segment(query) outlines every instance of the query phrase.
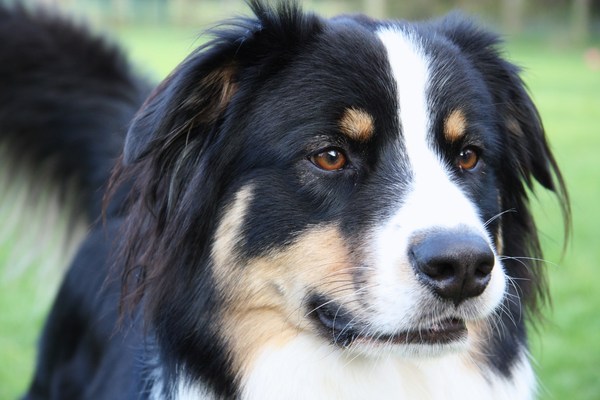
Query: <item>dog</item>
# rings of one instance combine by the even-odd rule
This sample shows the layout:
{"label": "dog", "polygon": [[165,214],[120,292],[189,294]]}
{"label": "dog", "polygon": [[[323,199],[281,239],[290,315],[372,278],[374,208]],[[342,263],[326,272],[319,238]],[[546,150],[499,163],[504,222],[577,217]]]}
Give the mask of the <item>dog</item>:
{"label": "dog", "polygon": [[0,12],[0,138],[33,175],[46,164],[50,181],[61,190],[75,189],[76,206],[91,226],[65,277],[43,331],[35,373],[24,399],[532,399],[537,391],[527,349],[527,322],[536,318],[547,295],[539,243],[527,196],[536,184],[555,193],[568,210],[567,192],[537,111],[519,75],[519,68],[502,58],[499,38],[458,14],[426,22],[379,21],[357,14],[326,19],[304,11],[295,2],[248,2],[254,16],[236,19],[211,31],[213,39],[195,51],[155,88],[135,74],[117,48],[57,16],[5,7]]}

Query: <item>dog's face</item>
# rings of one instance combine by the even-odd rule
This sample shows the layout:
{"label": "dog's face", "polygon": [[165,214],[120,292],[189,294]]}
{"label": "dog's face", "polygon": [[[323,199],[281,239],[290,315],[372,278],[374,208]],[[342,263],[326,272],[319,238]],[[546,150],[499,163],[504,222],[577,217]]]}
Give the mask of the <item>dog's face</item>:
{"label": "dog's face", "polygon": [[[190,57],[152,95],[130,129],[125,150],[126,167],[134,170],[139,201],[133,204],[129,223],[128,264],[144,265],[143,282],[145,301],[159,336],[185,360],[224,352],[237,369],[249,367],[265,348],[283,346],[301,335],[346,352],[378,357],[384,353],[437,356],[452,351],[471,351],[478,355],[505,319],[520,318],[521,305],[536,297],[536,273],[504,256],[527,256],[537,245],[524,191],[533,177],[553,190],[552,161],[537,114],[512,66],[497,56],[494,38],[454,18],[432,24],[379,23],[358,17],[323,20],[288,9],[271,16],[257,8],[258,20],[224,33],[204,51]],[[212,348],[199,338],[202,334],[213,338]]]}
{"label": "dog's face", "polygon": [[[506,278],[496,252],[499,225],[492,220],[501,210],[496,169],[502,161],[497,149],[501,134],[494,125],[492,100],[479,77],[464,80],[458,75],[463,61],[455,48],[440,64],[424,51],[421,40],[398,28],[382,28],[372,32],[335,23],[306,55],[301,55],[243,100],[245,107],[231,118],[234,124],[226,129],[242,143],[234,150],[218,156],[230,158],[231,182],[227,188],[211,248],[214,275],[231,321],[225,331],[244,341],[260,332],[260,340],[275,340],[274,332],[288,332],[290,336],[307,330],[336,345],[367,352],[380,349],[430,353],[465,344],[468,336],[464,324],[488,317],[499,305],[504,293]],[[355,37],[362,34],[365,42],[360,52],[354,50]],[[433,43],[429,52],[440,52]]]}

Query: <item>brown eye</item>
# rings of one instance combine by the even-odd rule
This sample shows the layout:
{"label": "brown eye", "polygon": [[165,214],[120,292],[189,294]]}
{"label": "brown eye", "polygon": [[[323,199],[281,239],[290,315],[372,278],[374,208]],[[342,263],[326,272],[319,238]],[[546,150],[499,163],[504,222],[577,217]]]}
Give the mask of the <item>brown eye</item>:
{"label": "brown eye", "polygon": [[347,165],[347,159],[344,153],[340,150],[334,148],[330,148],[325,150],[310,157],[311,162],[321,169],[327,171],[334,171],[339,170],[343,168]]}
{"label": "brown eye", "polygon": [[458,167],[462,170],[470,170],[474,169],[477,165],[479,160],[479,155],[477,151],[471,147],[465,147],[460,153],[457,159],[457,163]]}

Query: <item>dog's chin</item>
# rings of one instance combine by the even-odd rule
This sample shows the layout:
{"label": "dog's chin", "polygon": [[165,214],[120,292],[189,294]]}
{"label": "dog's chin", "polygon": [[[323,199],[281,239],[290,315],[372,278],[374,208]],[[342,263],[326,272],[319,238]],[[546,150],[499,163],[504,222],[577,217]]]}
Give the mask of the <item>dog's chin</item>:
{"label": "dog's chin", "polygon": [[465,351],[468,347],[469,339],[469,330],[466,321],[459,317],[449,317],[441,318],[432,322],[419,324],[412,328],[391,333],[378,330],[376,326],[358,322],[357,318],[332,303],[328,303],[314,310],[314,319],[320,335],[326,340],[344,351],[366,355],[396,354],[406,357],[432,357]]}

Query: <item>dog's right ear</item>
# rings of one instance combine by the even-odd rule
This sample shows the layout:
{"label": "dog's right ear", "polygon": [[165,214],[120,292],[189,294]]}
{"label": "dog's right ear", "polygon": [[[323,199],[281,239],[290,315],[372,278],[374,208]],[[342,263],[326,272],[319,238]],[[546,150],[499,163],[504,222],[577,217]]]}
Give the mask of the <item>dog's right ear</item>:
{"label": "dog's right ear", "polygon": [[155,89],[135,116],[128,131],[125,142],[123,160],[126,165],[133,164],[142,159],[150,152],[158,150],[166,150],[181,139],[190,140],[189,134],[195,131],[204,131],[217,122],[236,92],[236,69],[232,58],[228,56],[228,48],[221,46],[201,55],[192,55]]}
{"label": "dog's right ear", "polygon": [[[187,144],[191,140],[205,140],[194,136],[194,134],[206,134],[220,119],[235,95],[238,87],[237,80],[243,68],[253,69],[255,73],[264,74],[264,69],[284,64],[286,58],[292,57],[297,44],[307,41],[309,37],[320,30],[320,21],[315,15],[303,13],[298,4],[292,1],[279,3],[278,8],[271,8],[259,0],[251,0],[249,4],[256,18],[236,19],[225,25],[226,29],[216,29],[214,39],[193,53],[167,78],[151,94],[132,121],[125,140],[123,161],[125,165],[131,165],[145,158],[148,154],[166,150],[173,156],[173,149],[177,154],[177,148],[168,149],[175,144]],[[257,69],[257,65],[263,66],[263,70]]]}

